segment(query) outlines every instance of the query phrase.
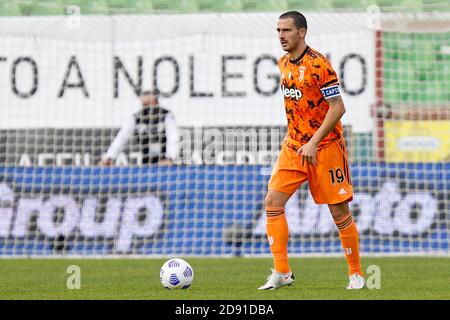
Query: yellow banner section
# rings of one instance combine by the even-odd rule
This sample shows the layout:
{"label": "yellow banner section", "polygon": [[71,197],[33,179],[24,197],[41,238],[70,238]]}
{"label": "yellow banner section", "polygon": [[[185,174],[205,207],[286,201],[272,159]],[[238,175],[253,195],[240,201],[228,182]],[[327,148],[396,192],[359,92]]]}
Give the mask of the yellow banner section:
{"label": "yellow banner section", "polygon": [[450,161],[450,121],[385,121],[385,153],[386,161],[395,162],[429,162]]}

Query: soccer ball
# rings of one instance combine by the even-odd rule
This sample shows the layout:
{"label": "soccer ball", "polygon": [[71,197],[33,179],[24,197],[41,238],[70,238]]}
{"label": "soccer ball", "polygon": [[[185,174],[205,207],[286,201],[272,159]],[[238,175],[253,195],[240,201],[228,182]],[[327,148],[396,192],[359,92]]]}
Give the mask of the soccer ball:
{"label": "soccer ball", "polygon": [[160,270],[160,281],[165,288],[170,289],[187,289],[192,283],[194,276],[193,268],[184,259],[174,258],[169,260],[164,263]]}

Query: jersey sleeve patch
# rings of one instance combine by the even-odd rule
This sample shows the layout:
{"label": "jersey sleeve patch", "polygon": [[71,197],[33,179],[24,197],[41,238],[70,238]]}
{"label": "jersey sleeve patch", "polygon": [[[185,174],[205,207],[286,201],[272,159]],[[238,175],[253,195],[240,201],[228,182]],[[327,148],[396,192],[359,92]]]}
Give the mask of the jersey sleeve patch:
{"label": "jersey sleeve patch", "polygon": [[339,86],[336,84],[334,85],[322,88],[321,90],[322,94],[325,99],[333,97],[338,96],[340,95]]}

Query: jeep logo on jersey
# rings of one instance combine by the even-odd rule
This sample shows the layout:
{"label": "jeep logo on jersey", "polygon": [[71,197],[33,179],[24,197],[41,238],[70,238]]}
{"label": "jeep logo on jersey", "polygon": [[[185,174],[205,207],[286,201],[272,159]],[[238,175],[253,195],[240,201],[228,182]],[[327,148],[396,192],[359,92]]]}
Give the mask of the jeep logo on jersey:
{"label": "jeep logo on jersey", "polygon": [[284,96],[288,98],[296,99],[298,101],[302,96],[302,91],[294,87],[292,88],[288,88],[283,85],[281,88]]}

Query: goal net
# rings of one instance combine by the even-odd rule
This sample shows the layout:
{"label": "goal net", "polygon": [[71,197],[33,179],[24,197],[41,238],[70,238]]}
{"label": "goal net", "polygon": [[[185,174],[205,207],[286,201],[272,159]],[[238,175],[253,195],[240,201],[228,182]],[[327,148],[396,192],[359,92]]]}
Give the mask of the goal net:
{"label": "goal net", "polygon": [[[266,255],[270,253],[265,233],[264,198],[270,173],[286,131],[286,121],[279,83],[277,60],[282,54],[275,29],[280,12],[239,13],[127,14],[125,7],[118,15],[84,15],[79,6],[69,6],[63,16],[0,16],[0,257],[25,256],[137,254],[155,256],[192,255]],[[449,254],[450,164],[450,15],[448,11],[431,11],[420,14],[382,13],[372,6],[367,12],[305,12],[309,25],[307,43],[327,56],[337,72],[347,112],[342,119],[349,153],[354,196],[350,206],[360,232],[360,246],[363,254]],[[342,251],[337,231],[326,205],[315,205],[305,183],[285,205],[290,231],[289,253],[296,254],[336,255]],[[132,117],[143,110],[139,96],[146,90],[159,90],[159,104],[172,114],[178,130],[171,130],[164,120],[158,125],[140,122]],[[169,143],[168,131],[177,133],[173,164],[144,163],[147,150]],[[112,167],[99,165],[122,127],[132,121],[131,134],[114,156]],[[148,135],[156,137],[165,136],[149,143]]]}

